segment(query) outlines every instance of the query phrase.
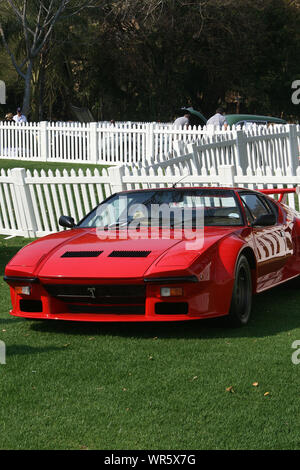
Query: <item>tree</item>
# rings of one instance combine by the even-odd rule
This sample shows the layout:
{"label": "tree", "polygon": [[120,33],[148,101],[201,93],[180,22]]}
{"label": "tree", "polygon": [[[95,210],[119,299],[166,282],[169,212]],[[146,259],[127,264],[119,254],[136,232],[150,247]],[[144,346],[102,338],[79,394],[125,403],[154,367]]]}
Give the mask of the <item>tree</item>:
{"label": "tree", "polygon": [[[27,0],[7,0],[5,4],[2,3],[3,16],[4,20],[0,20],[0,34],[5,48],[17,73],[24,81],[23,112],[28,115],[30,111],[31,89],[31,85],[33,69],[36,62],[43,64],[43,54],[53,46],[51,39],[56,23],[63,17],[75,15],[86,7],[91,6],[91,2],[87,1],[73,0],[49,0],[48,2],[43,0],[36,0],[32,3]],[[20,33],[24,44],[22,51],[18,51],[18,56],[14,49],[14,43],[10,39],[4,28],[10,23],[12,13],[16,21],[16,26],[15,35]]]}
{"label": "tree", "polygon": [[[179,107],[191,105],[208,117],[221,104],[227,104],[228,113],[236,111],[235,98],[242,96],[240,112],[290,116],[300,113],[291,100],[291,82],[299,78],[300,44],[300,0],[100,0],[98,8],[86,8],[77,15],[69,15],[72,7],[76,11],[74,0],[70,0],[56,22],[44,45],[33,60],[31,87],[31,116],[36,117],[40,102],[40,120],[42,115],[58,119],[70,119],[69,104],[88,107],[96,119],[135,120],[171,120]],[[0,13],[7,44],[19,65],[26,59],[26,43],[23,29],[16,15],[11,14],[11,3],[24,4],[24,0],[11,0],[4,3],[0,1]],[[15,105],[20,96],[20,84],[8,54],[0,50],[0,79],[7,81],[8,96]],[[28,18],[32,23],[31,30],[36,24],[37,6],[44,3],[40,0],[28,0]],[[49,6],[58,8],[63,0],[48,0]],[[21,69],[25,76],[28,60]]]}

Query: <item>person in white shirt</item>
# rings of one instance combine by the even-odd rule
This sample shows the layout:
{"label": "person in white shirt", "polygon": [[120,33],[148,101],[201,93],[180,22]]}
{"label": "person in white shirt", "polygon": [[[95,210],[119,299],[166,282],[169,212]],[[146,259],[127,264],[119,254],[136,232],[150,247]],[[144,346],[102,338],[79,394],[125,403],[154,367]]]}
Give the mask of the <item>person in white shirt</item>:
{"label": "person in white shirt", "polygon": [[187,113],[185,115],[176,119],[173,124],[175,128],[183,128],[185,126],[189,127],[189,119],[190,115],[191,114]]}
{"label": "person in white shirt", "polygon": [[206,125],[213,125],[221,128],[224,126],[226,130],[227,126],[225,114],[225,110],[221,107],[216,110],[216,114],[211,117],[207,122]]}
{"label": "person in white shirt", "polygon": [[17,109],[17,114],[13,116],[13,120],[18,123],[22,123],[25,122],[26,124],[27,120],[26,116],[21,113],[21,109],[19,106]]}

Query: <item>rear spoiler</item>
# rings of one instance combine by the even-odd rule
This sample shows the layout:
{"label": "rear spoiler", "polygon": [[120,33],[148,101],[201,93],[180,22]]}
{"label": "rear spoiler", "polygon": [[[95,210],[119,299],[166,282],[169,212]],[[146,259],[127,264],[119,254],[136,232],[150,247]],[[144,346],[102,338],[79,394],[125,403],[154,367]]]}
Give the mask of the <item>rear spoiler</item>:
{"label": "rear spoiler", "polygon": [[300,194],[300,186],[298,186],[294,188],[286,188],[262,189],[258,189],[258,191],[264,194],[271,195],[279,194],[280,196],[278,201],[281,202],[286,194],[290,194],[292,193],[296,194]]}

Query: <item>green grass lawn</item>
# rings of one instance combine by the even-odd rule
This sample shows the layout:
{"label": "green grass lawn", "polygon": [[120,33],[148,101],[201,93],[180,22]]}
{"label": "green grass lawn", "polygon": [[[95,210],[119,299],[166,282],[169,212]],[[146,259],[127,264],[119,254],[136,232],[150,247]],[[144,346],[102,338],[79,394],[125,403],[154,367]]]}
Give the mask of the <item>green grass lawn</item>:
{"label": "green grass lawn", "polygon": [[[98,324],[47,321],[34,322],[12,317],[8,314],[10,306],[8,287],[1,278],[0,322],[0,337],[7,345],[7,365],[0,365],[0,449],[113,449],[296,449],[300,449],[300,366],[291,364],[292,342],[300,339],[300,284],[297,280],[256,297],[249,326],[234,330],[226,329],[217,322],[195,322],[175,324]],[[28,240],[17,238],[6,240],[0,236],[2,274],[6,263]]]}
{"label": "green grass lawn", "polygon": [[29,161],[14,159],[0,159],[0,169],[4,169],[6,170],[16,168],[23,168],[28,169],[31,171],[35,170],[35,169],[39,171],[43,169],[46,171],[50,170],[55,171],[57,168],[61,171],[65,169],[69,171],[74,168],[77,172],[80,169],[88,169],[92,170],[96,168],[100,171],[104,166],[108,167],[112,165],[96,165],[77,163],[71,163],[49,162],[33,161]]}

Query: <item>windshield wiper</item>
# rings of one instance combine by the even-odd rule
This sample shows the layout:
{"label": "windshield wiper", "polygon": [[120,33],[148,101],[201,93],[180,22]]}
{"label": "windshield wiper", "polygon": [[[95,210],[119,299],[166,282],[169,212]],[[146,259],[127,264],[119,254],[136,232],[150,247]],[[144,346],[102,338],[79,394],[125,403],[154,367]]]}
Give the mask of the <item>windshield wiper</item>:
{"label": "windshield wiper", "polygon": [[102,228],[105,230],[108,230],[118,228],[122,228],[128,226],[128,225],[130,221],[128,220],[124,221],[122,221],[113,223],[108,225],[106,225]]}

